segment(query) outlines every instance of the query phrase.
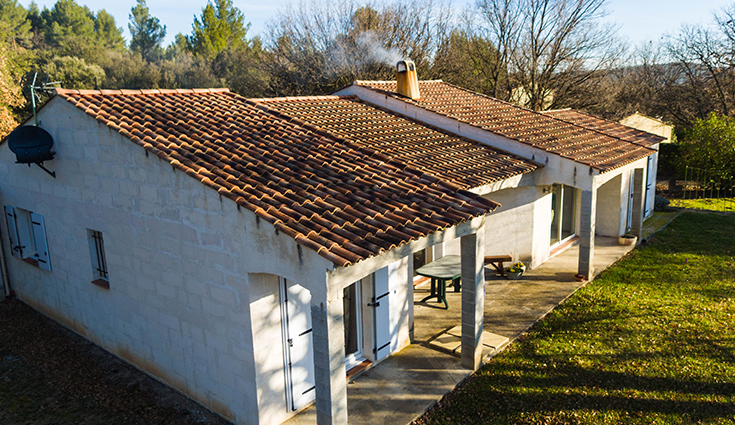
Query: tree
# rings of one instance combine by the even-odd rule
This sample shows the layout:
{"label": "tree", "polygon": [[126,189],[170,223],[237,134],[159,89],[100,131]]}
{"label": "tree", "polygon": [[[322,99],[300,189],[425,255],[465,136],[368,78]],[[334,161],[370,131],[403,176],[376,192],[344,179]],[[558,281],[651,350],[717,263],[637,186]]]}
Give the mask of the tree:
{"label": "tree", "polygon": [[31,24],[28,18],[28,12],[15,0],[0,0],[0,42],[14,43],[23,47],[30,47],[32,34],[31,31]]}
{"label": "tree", "polygon": [[622,54],[623,48],[614,36],[615,28],[609,25],[601,25],[600,20],[605,0],[477,0],[476,7],[481,17],[476,28],[477,33],[492,43],[495,52],[486,60],[492,95],[508,100],[515,95],[516,99],[523,100],[524,106],[537,110],[565,106],[583,107],[578,100],[590,98],[582,95],[584,91],[589,91]]}
{"label": "tree", "polygon": [[681,149],[684,163],[689,166],[704,169],[730,177],[735,176],[735,118],[719,115],[713,112],[705,119],[697,119],[691,129],[687,131],[681,145]]}
{"label": "tree", "polygon": [[103,9],[95,15],[87,6],[81,6],[73,0],[58,0],[51,9],[45,9],[40,13],[43,21],[43,31],[46,41],[51,48],[60,50],[63,56],[79,56],[88,60],[100,56],[100,51],[109,50],[122,50],[124,46],[124,40],[122,36],[122,29],[116,26],[114,18]]}
{"label": "tree", "polygon": [[159,19],[151,16],[145,0],[137,0],[137,5],[132,8],[129,16],[130,22],[128,26],[131,36],[130,49],[134,52],[140,53],[144,60],[150,61],[159,56],[162,50],[161,45],[166,35],[166,26],[160,24]]}
{"label": "tree", "polygon": [[116,26],[115,18],[103,9],[97,13],[94,19],[95,23],[95,31],[98,42],[107,50],[123,50],[125,46],[125,42],[122,33],[122,28]]}
{"label": "tree", "polygon": [[698,119],[705,119],[713,111],[726,116],[735,112],[735,31],[732,24],[735,13],[735,5],[715,15],[715,25],[706,26],[700,25],[683,25],[678,34],[666,38],[665,47],[669,56],[668,61],[676,68],[678,78],[667,88],[677,93],[677,100],[671,105],[670,112],[679,124],[690,125]]}
{"label": "tree", "polygon": [[212,64],[213,73],[229,89],[241,95],[248,97],[262,97],[266,96],[269,80],[269,75],[263,68],[262,64],[269,60],[268,53],[263,50],[261,41],[257,37],[243,47],[237,48],[227,48],[217,55]]}
{"label": "tree", "polygon": [[278,22],[271,25],[267,41],[272,60],[269,64],[270,86],[273,94],[282,95],[312,94],[330,92],[357,79],[382,79],[395,78],[395,65],[398,60],[409,58],[416,63],[419,74],[422,78],[431,78],[433,57],[437,50],[449,33],[448,24],[451,20],[451,7],[442,0],[433,1],[403,0],[378,6],[369,5],[359,7],[352,1],[323,0],[300,5],[284,11],[278,16]]}
{"label": "tree", "polygon": [[186,36],[188,48],[195,54],[211,60],[228,47],[237,48],[247,44],[246,35],[251,24],[244,24],[244,17],[241,11],[233,5],[232,0],[216,0],[214,5],[211,0],[202,11],[201,17],[194,19],[192,36]]}
{"label": "tree", "polygon": [[492,43],[476,34],[470,34],[464,30],[455,29],[450,35],[439,47],[434,59],[432,70],[433,74],[449,83],[455,84],[474,91],[498,97],[495,89],[499,86],[495,83],[502,77],[495,74],[498,68],[486,65],[492,62],[492,57],[497,57],[497,52]]}
{"label": "tree", "polygon": [[12,114],[11,109],[23,105],[23,100],[20,94],[20,88],[11,74],[8,58],[8,49],[0,42],[0,139],[9,134],[18,124]]}
{"label": "tree", "polygon": [[52,9],[44,9],[41,13],[44,25],[44,31],[47,41],[51,47],[64,47],[69,41],[72,38],[80,37],[86,40],[95,40],[95,24],[94,15],[88,7],[79,5],[73,0],[57,0]]}
{"label": "tree", "polygon": [[76,89],[92,89],[101,84],[105,77],[105,72],[99,65],[87,63],[83,58],[68,57],[54,57],[50,60],[41,66],[41,71],[51,76],[54,81],[62,81],[62,87]]}

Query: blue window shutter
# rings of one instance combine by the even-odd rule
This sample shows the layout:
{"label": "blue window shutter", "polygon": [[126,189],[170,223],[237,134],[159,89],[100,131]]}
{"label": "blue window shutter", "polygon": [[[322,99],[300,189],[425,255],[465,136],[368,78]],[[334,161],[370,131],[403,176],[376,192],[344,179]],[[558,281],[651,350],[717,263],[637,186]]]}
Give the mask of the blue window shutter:
{"label": "blue window shutter", "polygon": [[17,230],[15,210],[12,206],[5,206],[5,213],[8,229],[9,238],[11,247],[11,254],[15,257],[22,258],[22,247],[20,246],[18,234]]}
{"label": "blue window shutter", "polygon": [[38,260],[38,267],[51,272],[51,266],[48,251],[48,247],[43,216],[31,212],[31,218],[33,234],[36,246],[36,260]]}

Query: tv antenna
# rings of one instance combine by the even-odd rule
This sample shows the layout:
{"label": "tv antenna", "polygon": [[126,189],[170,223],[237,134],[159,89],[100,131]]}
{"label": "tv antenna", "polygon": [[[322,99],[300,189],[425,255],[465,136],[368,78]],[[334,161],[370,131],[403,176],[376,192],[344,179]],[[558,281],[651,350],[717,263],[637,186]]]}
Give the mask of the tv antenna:
{"label": "tv antenna", "polygon": [[32,104],[35,126],[38,126],[37,107],[42,101],[42,96],[49,98],[53,93],[53,86],[61,84],[61,81],[53,82],[49,82],[49,74],[40,74],[37,72],[29,72],[22,77],[20,82],[23,94]]}

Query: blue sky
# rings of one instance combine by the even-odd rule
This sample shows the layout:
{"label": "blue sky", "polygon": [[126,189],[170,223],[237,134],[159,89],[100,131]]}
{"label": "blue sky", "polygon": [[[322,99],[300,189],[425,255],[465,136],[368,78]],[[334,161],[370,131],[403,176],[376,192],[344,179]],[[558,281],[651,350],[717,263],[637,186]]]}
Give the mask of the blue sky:
{"label": "blue sky", "polygon": [[[666,33],[673,33],[684,23],[705,23],[711,21],[712,12],[720,10],[732,2],[720,0],[608,0],[607,8],[610,13],[606,19],[620,25],[620,34],[626,37],[633,44],[658,39]],[[167,26],[167,34],[166,43],[170,43],[177,32],[190,33],[194,16],[199,15],[207,0],[148,0],[147,3],[152,15],[158,17],[163,24]],[[278,11],[291,4],[293,0],[271,0],[251,1],[233,0],[234,4],[243,12],[247,21],[252,22],[250,36],[266,32],[266,22],[272,19]],[[105,9],[114,16],[119,26],[123,28],[127,39],[130,39],[127,29],[129,10],[136,4],[135,0],[97,0],[91,1],[77,0],[78,3],[87,5],[94,11]],[[35,0],[40,9],[53,6],[55,0]],[[453,0],[454,7],[461,8],[475,0]],[[21,0],[20,3],[27,7],[31,0]]]}

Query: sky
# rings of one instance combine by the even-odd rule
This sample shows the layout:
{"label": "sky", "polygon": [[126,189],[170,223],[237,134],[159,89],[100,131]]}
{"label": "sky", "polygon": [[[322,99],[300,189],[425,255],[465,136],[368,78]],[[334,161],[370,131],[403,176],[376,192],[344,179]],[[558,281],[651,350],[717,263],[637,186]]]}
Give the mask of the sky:
{"label": "sky", "polygon": [[[685,23],[707,23],[712,21],[712,12],[720,10],[735,0],[607,0],[607,8],[609,14],[604,20],[620,25],[619,34],[627,38],[632,45],[659,39],[666,33],[674,33]],[[166,44],[170,43],[178,32],[185,34],[191,33],[194,16],[199,16],[207,0],[148,0],[147,4],[152,15],[158,18],[167,28]],[[246,20],[251,23],[250,36],[266,33],[267,22],[275,17],[279,11],[295,3],[295,0],[265,0],[253,1],[233,0],[234,5],[242,11]],[[117,25],[123,28],[127,41],[130,37],[127,27],[130,9],[136,4],[136,0],[76,0],[80,4],[85,4],[95,12],[104,9],[116,18]],[[55,0],[35,0],[40,9],[53,7]],[[475,0],[453,0],[453,5],[459,9]],[[20,3],[27,7],[32,0],[21,0]]]}

